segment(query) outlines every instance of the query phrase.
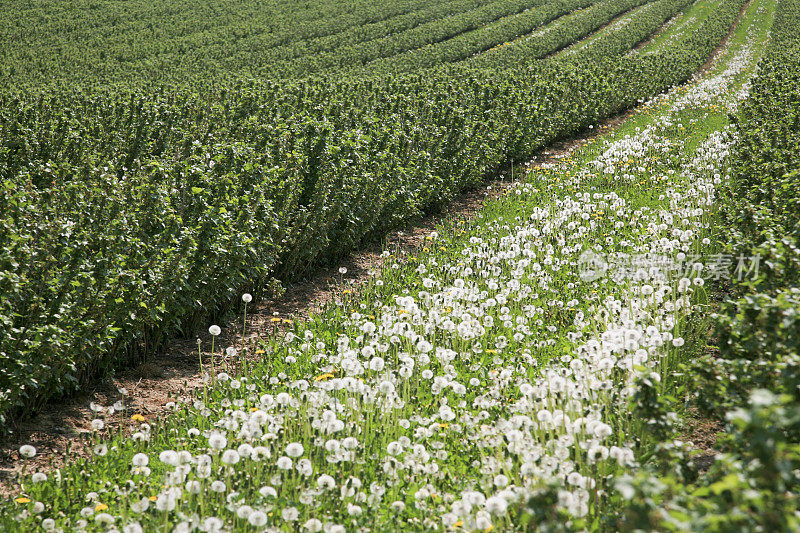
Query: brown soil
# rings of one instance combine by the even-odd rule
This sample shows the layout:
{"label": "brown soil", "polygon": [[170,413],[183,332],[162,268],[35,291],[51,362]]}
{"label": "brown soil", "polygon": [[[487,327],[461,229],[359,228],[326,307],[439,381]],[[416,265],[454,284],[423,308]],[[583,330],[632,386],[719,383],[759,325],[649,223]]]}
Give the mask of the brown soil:
{"label": "brown soil", "polygon": [[[715,463],[717,451],[715,447],[719,438],[723,433],[725,428],[720,418],[711,417],[701,414],[694,405],[690,405],[683,417],[685,427],[680,436],[680,440],[690,443],[699,454],[692,459],[696,467],[701,474],[705,472]],[[709,285],[710,307],[709,312],[719,312],[721,305],[733,295],[733,287],[730,281],[723,278]],[[719,340],[712,326],[706,334],[707,341],[704,350],[704,356],[712,358],[719,357]]]}
{"label": "brown soil", "polygon": [[682,441],[690,443],[692,448],[699,453],[693,459],[696,468],[701,472],[707,471],[716,460],[716,453],[715,446],[720,435],[724,429],[723,425],[717,420],[700,416],[696,409],[690,408],[683,421],[688,425],[680,438]]}

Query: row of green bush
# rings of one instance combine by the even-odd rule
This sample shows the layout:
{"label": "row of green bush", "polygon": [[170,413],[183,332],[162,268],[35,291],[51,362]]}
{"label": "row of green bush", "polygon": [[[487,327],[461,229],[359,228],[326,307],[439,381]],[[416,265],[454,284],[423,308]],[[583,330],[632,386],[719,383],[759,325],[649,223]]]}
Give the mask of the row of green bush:
{"label": "row of green bush", "polygon": [[[568,13],[584,9],[594,12],[599,9],[604,13],[620,13],[649,0],[605,0],[598,2],[594,0],[556,0],[511,17],[507,17],[469,32],[465,32],[450,39],[435,43],[428,46],[414,48],[410,47],[405,52],[375,59],[359,69],[349,65],[341,69],[351,75],[410,72],[423,68],[429,68],[443,63],[460,61],[527,34]],[[587,33],[574,32],[571,36],[573,42]],[[529,55],[525,61],[529,61],[537,56]],[[552,23],[558,25],[562,23],[561,19]]]}
{"label": "row of green bush", "polygon": [[327,38],[342,34],[353,38],[375,38],[412,28],[420,23],[419,14],[426,15],[425,21],[490,4],[499,0],[381,0],[356,0],[346,3],[329,0],[266,3],[254,0],[206,0],[190,3],[183,0],[164,0],[155,4],[149,0],[128,0],[122,3],[111,0],[82,0],[66,3],[55,0],[42,0],[36,3],[6,2],[0,22],[0,87],[36,86],[53,82],[76,83],[139,83],[154,79],[175,81],[224,76],[233,70],[245,76],[251,68],[263,65],[271,49],[309,46],[310,50]]}
{"label": "row of green bush", "polygon": [[[329,53],[338,49],[365,45],[370,41],[382,39],[388,41],[405,32],[409,32],[424,24],[435,25],[442,19],[441,24],[451,17],[488,6],[487,0],[453,0],[425,5],[401,16],[394,17],[371,24],[353,27],[341,32],[314,39],[297,41],[267,50],[252,49],[244,52],[250,57],[245,58],[239,57],[237,61],[246,60],[258,65],[267,65],[274,63],[291,61],[296,58],[323,53]],[[537,7],[544,2],[530,4]],[[380,48],[389,49],[388,45]]]}
{"label": "row of green bush", "polygon": [[645,3],[640,0],[629,0],[625,1],[614,1],[598,3],[582,11],[566,17],[544,31],[527,36],[514,42],[509,46],[505,46],[490,50],[473,58],[468,59],[466,63],[477,67],[502,65],[513,66],[528,57],[542,58],[566,47],[589,35],[618,16]]}
{"label": "row of green bush", "polygon": [[[514,18],[514,15],[537,11],[540,6],[546,6],[554,0],[497,0],[495,2],[425,23],[403,32],[381,38],[340,47],[322,53],[312,54],[289,60],[281,58],[253,71],[255,75],[278,78],[301,77],[331,69],[349,69],[361,66],[371,61],[444,42],[464,34],[469,34],[505,17]],[[581,0],[571,0],[572,4]],[[582,0],[585,2],[597,0]]]}

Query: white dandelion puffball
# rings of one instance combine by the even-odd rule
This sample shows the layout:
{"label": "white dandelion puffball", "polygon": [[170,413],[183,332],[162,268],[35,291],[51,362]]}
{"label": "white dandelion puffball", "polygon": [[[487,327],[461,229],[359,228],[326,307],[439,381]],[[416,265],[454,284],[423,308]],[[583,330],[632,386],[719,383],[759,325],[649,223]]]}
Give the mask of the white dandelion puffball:
{"label": "white dandelion puffball", "polygon": [[264,498],[268,497],[277,498],[278,495],[276,489],[270,486],[265,486],[260,489],[259,488],[259,492]]}
{"label": "white dandelion puffball", "polygon": [[492,525],[491,518],[484,512],[480,512],[476,515],[475,524],[478,529],[485,529],[483,530],[489,529]]}
{"label": "white dandelion puffball", "polygon": [[252,300],[252,295],[248,293],[244,293],[242,296],[242,301],[245,303],[250,303]]}
{"label": "white dandelion puffball", "polygon": [[202,531],[213,532],[221,531],[225,523],[221,519],[212,516],[207,518],[203,520],[202,525]]}
{"label": "white dandelion puffball", "polygon": [[360,506],[349,503],[347,505],[347,513],[351,516],[359,516],[362,514],[363,510]]}
{"label": "white dandelion puffball", "polygon": [[284,521],[291,522],[297,520],[299,516],[299,511],[294,507],[287,507],[281,511],[281,515]]}
{"label": "white dandelion puffball", "polygon": [[212,336],[216,336],[220,335],[221,331],[221,328],[217,325],[213,325],[211,326],[210,326],[208,331]]}
{"label": "white dandelion puffball", "polygon": [[304,454],[304,449],[301,443],[294,442],[287,445],[285,454],[290,457],[295,458],[299,457]]}
{"label": "white dandelion puffball", "polygon": [[179,463],[179,457],[178,453],[172,450],[165,450],[159,453],[159,460],[164,463],[173,466],[177,466]]}
{"label": "white dandelion puffball", "polygon": [[224,464],[233,465],[238,463],[240,459],[239,453],[235,450],[230,449],[223,452],[221,460]]}
{"label": "white dandelion puffball", "polygon": [[322,474],[317,480],[317,484],[319,488],[327,490],[332,489],[335,485],[335,481],[333,477],[326,474]]}
{"label": "white dandelion puffball", "polygon": [[495,515],[501,515],[505,513],[507,508],[507,504],[506,500],[501,497],[497,496],[492,497],[487,499],[485,503],[485,507],[488,512]]}
{"label": "white dandelion puffball", "polygon": [[34,447],[30,445],[24,445],[20,447],[19,451],[20,455],[21,455],[26,458],[33,458],[36,454],[37,453],[35,447]]}
{"label": "white dandelion puffball", "polygon": [[227,444],[227,440],[225,436],[219,433],[214,433],[208,437],[209,445],[212,449],[220,450],[224,448]]}
{"label": "white dandelion puffball", "polygon": [[107,513],[100,513],[94,517],[96,523],[103,525],[109,525],[115,523],[115,518],[111,514]]}
{"label": "white dandelion puffball", "polygon": [[313,533],[318,533],[322,531],[323,525],[321,521],[317,519],[312,518],[305,522],[303,526],[304,530]]}
{"label": "white dandelion puffball", "polygon": [[402,513],[406,507],[405,503],[399,500],[392,502],[391,507],[394,511],[398,513]]}
{"label": "white dandelion puffball", "polygon": [[495,476],[493,481],[494,485],[498,487],[498,488],[502,488],[506,487],[509,483],[509,481],[508,477],[502,474],[499,474]]}
{"label": "white dandelion puffball", "polygon": [[255,511],[248,516],[248,522],[252,525],[258,527],[264,526],[267,522],[268,518],[266,514],[262,511]]}
{"label": "white dandelion puffball", "polygon": [[395,387],[393,383],[387,380],[382,382],[379,386],[379,390],[384,394],[390,394],[394,392],[395,391]]}
{"label": "white dandelion puffball", "polygon": [[396,456],[402,453],[403,449],[402,444],[396,441],[392,441],[387,446],[387,451],[391,456]]}

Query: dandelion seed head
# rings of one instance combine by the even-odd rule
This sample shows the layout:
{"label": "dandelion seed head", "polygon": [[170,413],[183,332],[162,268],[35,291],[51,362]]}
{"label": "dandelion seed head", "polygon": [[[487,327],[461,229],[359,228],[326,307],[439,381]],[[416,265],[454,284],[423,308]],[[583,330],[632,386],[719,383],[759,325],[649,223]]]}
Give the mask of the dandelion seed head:
{"label": "dandelion seed head", "polygon": [[25,458],[32,458],[37,454],[36,448],[30,445],[22,445],[19,449],[19,454]]}

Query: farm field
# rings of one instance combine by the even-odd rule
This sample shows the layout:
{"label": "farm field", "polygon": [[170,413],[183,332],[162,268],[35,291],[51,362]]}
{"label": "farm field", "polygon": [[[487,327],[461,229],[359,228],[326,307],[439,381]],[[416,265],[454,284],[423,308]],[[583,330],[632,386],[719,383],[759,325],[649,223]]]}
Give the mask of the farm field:
{"label": "farm field", "polygon": [[[0,530],[19,531],[788,531],[800,529],[800,151],[800,3],[795,0],[482,0],[307,2],[60,1],[13,2],[0,18],[0,214],[0,428],[12,442],[17,421],[167,347],[175,339],[209,331],[195,353],[200,386],[157,418],[135,409],[125,390],[112,405],[91,404],[91,431],[58,455],[15,443],[15,477],[4,481]],[[380,263],[362,277],[341,268],[330,304],[304,318],[274,317],[257,330],[247,314],[258,301],[409,224],[501,174],[514,180],[467,217],[446,218],[411,251],[385,244]],[[543,162],[535,158],[561,141],[568,146]]]}

